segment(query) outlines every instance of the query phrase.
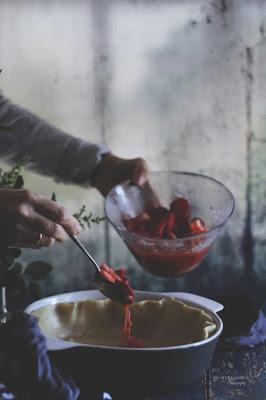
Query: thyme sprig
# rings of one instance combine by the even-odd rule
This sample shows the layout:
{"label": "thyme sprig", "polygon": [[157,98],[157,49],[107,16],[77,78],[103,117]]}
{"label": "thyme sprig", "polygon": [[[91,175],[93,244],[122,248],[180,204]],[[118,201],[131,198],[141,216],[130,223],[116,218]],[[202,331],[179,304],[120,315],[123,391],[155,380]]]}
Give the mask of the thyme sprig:
{"label": "thyme sprig", "polygon": [[78,221],[82,228],[85,229],[86,227],[91,228],[92,223],[100,224],[101,222],[105,220],[105,217],[100,217],[98,216],[94,217],[92,212],[90,212],[88,213],[85,205],[83,205],[78,212],[73,214],[73,215]]}
{"label": "thyme sprig", "polygon": [[[86,205],[84,205],[79,209],[80,210],[72,215],[78,220],[78,221],[80,225],[83,229],[86,229],[86,227],[90,229],[93,223],[99,224],[106,219],[104,218],[106,217],[100,217],[98,216],[94,217],[92,212],[87,212],[87,210]],[[51,200],[56,201],[56,194],[53,192],[51,199]]]}

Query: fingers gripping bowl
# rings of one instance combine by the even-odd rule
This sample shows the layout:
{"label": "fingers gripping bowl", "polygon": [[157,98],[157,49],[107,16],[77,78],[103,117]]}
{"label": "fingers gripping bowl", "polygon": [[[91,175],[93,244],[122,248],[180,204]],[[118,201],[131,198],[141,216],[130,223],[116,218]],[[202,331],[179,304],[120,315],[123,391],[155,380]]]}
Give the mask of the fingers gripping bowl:
{"label": "fingers gripping bowl", "polygon": [[[64,340],[58,337],[46,336],[48,349],[52,358],[57,365],[73,375],[81,387],[88,385],[100,390],[105,390],[115,394],[122,394],[128,392],[137,396],[144,395],[155,395],[173,393],[177,390],[179,386],[193,382],[199,379],[208,367],[223,327],[222,322],[217,314],[224,306],[211,300],[199,296],[186,293],[170,293],[166,294],[136,291],[136,301],[154,300],[159,301],[172,297],[183,302],[190,307],[194,307],[207,314],[215,327],[212,333],[208,338],[181,345],[171,345],[155,347],[135,348],[120,347],[116,345],[87,344]],[[34,302],[25,311],[37,315],[44,307],[52,310],[56,304],[74,303],[86,300],[100,300],[104,297],[97,291],[83,291],[54,296]],[[51,324],[58,324],[52,311],[51,312]],[[173,321],[169,320],[167,324],[170,332],[172,329]],[[45,314],[46,324],[50,313]]]}
{"label": "fingers gripping bowl", "polygon": [[[139,263],[147,272],[160,277],[177,277],[189,272],[198,266],[202,260],[207,254],[212,244],[234,211],[234,198],[230,191],[221,183],[216,180],[203,175],[184,172],[168,172],[154,172],[150,174],[148,183],[141,187],[133,186],[126,182],[115,187],[108,195],[105,201],[105,211],[108,219]],[[185,232],[163,236],[150,235],[150,232],[140,234],[128,229],[125,223],[129,217],[133,219],[143,214],[147,215],[148,210],[158,208],[167,213],[167,208],[178,198],[185,199],[189,205],[191,222],[196,222],[204,221],[206,228],[197,233]]]}

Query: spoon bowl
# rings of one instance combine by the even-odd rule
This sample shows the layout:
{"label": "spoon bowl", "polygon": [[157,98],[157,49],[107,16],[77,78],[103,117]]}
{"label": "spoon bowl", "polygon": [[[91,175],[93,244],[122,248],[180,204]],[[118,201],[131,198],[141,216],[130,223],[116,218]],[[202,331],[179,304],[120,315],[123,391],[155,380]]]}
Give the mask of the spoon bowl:
{"label": "spoon bowl", "polygon": [[[128,283],[126,277],[122,278],[109,267],[105,265],[99,266],[95,259],[92,256],[85,247],[75,235],[69,234],[69,236],[72,240],[89,259],[95,270],[94,281],[97,286],[99,291],[106,297],[114,301],[124,304],[131,304],[134,300],[133,292]],[[107,269],[107,273],[103,270]],[[111,274],[109,277],[109,272]]]}

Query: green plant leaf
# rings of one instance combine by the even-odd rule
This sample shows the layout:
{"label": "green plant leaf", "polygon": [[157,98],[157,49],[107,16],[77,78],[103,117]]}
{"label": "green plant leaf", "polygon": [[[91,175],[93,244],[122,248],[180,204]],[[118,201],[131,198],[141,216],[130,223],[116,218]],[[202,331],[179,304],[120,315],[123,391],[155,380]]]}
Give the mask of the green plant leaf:
{"label": "green plant leaf", "polygon": [[13,186],[14,189],[19,189],[23,188],[24,184],[24,181],[22,176],[20,175],[18,176],[17,176],[16,180]]}
{"label": "green plant leaf", "polygon": [[21,263],[17,262],[16,261],[12,269],[12,270],[17,276],[22,275],[23,271],[23,265]]}
{"label": "green plant leaf", "polygon": [[86,227],[91,228],[91,224],[94,223],[98,224],[106,219],[104,218],[106,217],[98,217],[100,216],[95,217],[94,218],[92,212],[87,213],[85,204],[83,205],[78,212],[74,213],[73,215],[78,221],[80,225],[84,230]]}
{"label": "green plant leaf", "polygon": [[43,290],[40,284],[36,282],[29,282],[29,286],[28,291],[29,289],[29,295],[34,299],[38,299],[43,297]]}
{"label": "green plant leaf", "polygon": [[22,252],[19,248],[12,247],[14,248],[8,248],[8,251],[7,249],[6,253],[10,258],[12,257],[14,259],[19,258],[21,256]]}
{"label": "green plant leaf", "polygon": [[6,270],[11,269],[11,268],[14,263],[14,258],[9,256],[10,255],[5,254],[1,254],[1,268],[6,269]]}
{"label": "green plant leaf", "polygon": [[16,291],[16,296],[22,298],[26,296],[28,292],[28,288],[29,284],[27,280],[22,277],[20,277],[17,279],[15,291]]}
{"label": "green plant leaf", "polygon": [[41,280],[45,279],[52,269],[52,266],[49,264],[45,262],[41,261],[37,261],[30,263],[25,270],[24,274],[30,277],[31,279],[36,280]]}
{"label": "green plant leaf", "polygon": [[0,249],[0,260],[1,268],[6,270],[11,269],[14,263],[15,259],[19,257],[21,254],[21,250],[17,248],[4,248]]}

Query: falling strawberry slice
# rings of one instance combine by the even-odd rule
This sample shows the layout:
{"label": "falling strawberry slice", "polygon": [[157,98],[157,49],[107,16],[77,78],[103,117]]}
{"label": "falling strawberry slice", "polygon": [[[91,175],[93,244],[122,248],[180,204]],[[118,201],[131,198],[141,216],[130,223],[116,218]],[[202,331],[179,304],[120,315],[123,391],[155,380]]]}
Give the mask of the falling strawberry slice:
{"label": "falling strawberry slice", "polygon": [[105,294],[109,298],[120,303],[124,304],[124,322],[122,332],[123,341],[122,345],[128,347],[134,347],[138,348],[145,347],[143,340],[138,339],[131,335],[132,326],[131,313],[129,305],[134,302],[134,293],[129,283],[129,281],[126,275],[126,270],[122,269],[114,270],[107,265],[108,264],[103,263],[100,267],[99,275],[102,280],[101,287],[101,292]]}
{"label": "falling strawberry slice", "polygon": [[144,343],[142,340],[135,337],[131,335],[132,326],[131,313],[130,308],[127,304],[124,309],[124,323],[122,331],[123,341],[123,346],[130,347],[141,348],[145,347]]}

